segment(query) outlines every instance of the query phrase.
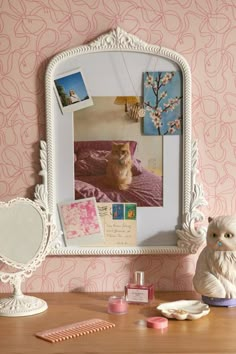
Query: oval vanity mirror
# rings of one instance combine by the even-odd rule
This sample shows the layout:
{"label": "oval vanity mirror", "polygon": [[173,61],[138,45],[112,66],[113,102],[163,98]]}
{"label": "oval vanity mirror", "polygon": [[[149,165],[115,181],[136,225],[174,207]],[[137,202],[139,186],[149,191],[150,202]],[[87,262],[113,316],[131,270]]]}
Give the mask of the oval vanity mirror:
{"label": "oval vanity mirror", "polygon": [[[192,142],[191,129],[191,72],[188,63],[178,52],[162,47],[146,43],[135,36],[117,28],[97,38],[89,43],[65,51],[56,55],[49,63],[46,73],[46,110],[47,132],[48,186],[49,208],[59,229],[58,237],[51,254],[62,255],[121,254],[194,253],[204,241],[204,228],[199,221],[205,219],[199,208],[205,202],[201,186],[197,185],[195,180],[197,156],[197,144]],[[94,184],[96,167],[101,166],[102,159],[111,148],[112,141],[129,142],[133,164],[137,169],[132,174],[133,179],[128,192],[134,192],[132,198],[116,199],[104,194],[104,190],[100,188],[101,184]],[[102,221],[109,233],[111,244],[99,244],[99,237],[87,238],[88,242],[82,243],[82,237],[77,237],[79,228],[73,230],[73,220],[69,226],[69,237],[65,236],[65,225],[59,214],[59,208],[64,202],[67,212],[66,221],[74,219],[68,210],[72,213],[78,205],[76,200],[91,197],[96,199]],[[131,226],[125,222],[120,224],[106,221],[101,217],[107,209],[107,215],[111,215],[111,206],[99,207],[99,203],[130,203],[137,203],[137,210],[131,214],[136,216],[136,240],[129,245],[126,230]],[[150,99],[145,100],[145,85],[149,77],[156,82],[162,80],[169,82],[173,77],[178,78],[181,91],[162,92],[162,96],[157,99],[152,117],[156,130],[150,127],[150,120],[145,122],[147,112],[151,107]],[[168,110],[170,117],[180,102],[182,107],[174,121],[175,128],[181,123],[183,133],[172,134],[171,123],[162,129],[158,124],[158,115]],[[96,163],[86,167],[90,172],[83,170],[77,179],[78,148],[82,154],[86,165],[92,160]],[[80,87],[81,100],[72,93],[72,86]],[[147,191],[144,203],[138,198],[145,190],[145,186],[150,187]],[[139,176],[141,188],[136,192],[133,187]],[[166,97],[168,98],[160,109],[157,102]],[[151,174],[153,179],[145,182],[144,177]],[[86,194],[81,197],[82,187]],[[158,190],[159,196],[153,195]],[[106,176],[98,176],[100,180]]]}
{"label": "oval vanity mirror", "polygon": [[0,206],[0,223],[1,227],[0,240],[0,260],[2,264],[0,274],[0,280],[5,283],[10,282],[14,289],[13,296],[0,299],[0,316],[7,316],[9,317],[33,315],[47,310],[47,303],[43,300],[37,298],[33,296],[24,295],[21,291],[21,283],[25,278],[30,277],[32,273],[42,262],[49,251],[50,243],[50,237],[52,237],[54,231],[49,216],[45,210],[43,210],[37,202],[24,198],[17,198],[6,203],[1,201]]}

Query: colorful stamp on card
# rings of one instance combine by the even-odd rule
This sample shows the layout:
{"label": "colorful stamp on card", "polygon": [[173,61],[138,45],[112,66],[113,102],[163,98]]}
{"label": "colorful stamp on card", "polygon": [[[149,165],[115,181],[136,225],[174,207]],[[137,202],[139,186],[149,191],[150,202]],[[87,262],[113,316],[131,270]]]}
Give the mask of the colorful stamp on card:
{"label": "colorful stamp on card", "polygon": [[115,220],[124,220],[124,204],[113,204],[112,207],[112,218]]}
{"label": "colorful stamp on card", "polygon": [[125,219],[128,220],[136,220],[136,204],[125,204]]}

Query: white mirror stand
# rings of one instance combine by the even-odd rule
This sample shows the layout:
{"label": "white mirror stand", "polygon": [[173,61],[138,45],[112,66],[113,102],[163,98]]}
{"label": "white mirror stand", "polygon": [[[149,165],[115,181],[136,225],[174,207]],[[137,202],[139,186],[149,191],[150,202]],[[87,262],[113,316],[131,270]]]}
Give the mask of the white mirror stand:
{"label": "white mirror stand", "polygon": [[[0,299],[0,316],[10,317],[14,317],[27,316],[34,315],[43,312],[48,309],[47,303],[43,300],[36,297],[23,294],[21,290],[21,283],[25,276],[24,271],[16,273],[12,276],[5,278],[7,282],[9,281],[13,286],[13,295],[9,297]],[[0,273],[0,278],[4,283],[4,277]]]}
{"label": "white mirror stand", "polygon": [[[44,180],[44,184],[36,186],[34,201],[26,198],[16,198],[6,203],[0,201],[0,223],[1,227],[0,240],[0,260],[4,265],[3,269],[0,273],[0,280],[4,283],[9,282],[13,287],[13,295],[9,297],[0,299],[0,316],[10,317],[27,316],[41,313],[47,309],[47,304],[45,301],[33,296],[24,295],[21,290],[21,283],[33,273],[41,264],[50,250],[52,242],[56,234],[56,229],[54,225],[51,221],[51,216],[48,212],[48,208],[46,184],[46,169],[40,172]],[[46,166],[46,162],[44,152],[46,147],[45,143],[41,143],[41,166]]]}

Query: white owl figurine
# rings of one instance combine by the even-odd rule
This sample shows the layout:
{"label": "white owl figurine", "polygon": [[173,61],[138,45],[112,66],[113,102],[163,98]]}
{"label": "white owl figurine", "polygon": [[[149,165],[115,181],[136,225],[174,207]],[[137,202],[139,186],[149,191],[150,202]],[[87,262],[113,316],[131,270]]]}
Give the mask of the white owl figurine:
{"label": "white owl figurine", "polygon": [[[205,302],[212,300],[215,305],[221,306],[220,298],[221,299],[233,299],[236,304],[236,216],[219,216],[217,217],[208,219],[209,223],[207,233],[207,244],[200,254],[197,262],[195,274],[193,280],[193,284],[196,291],[202,295]],[[223,302],[222,306],[230,306],[229,302]]]}

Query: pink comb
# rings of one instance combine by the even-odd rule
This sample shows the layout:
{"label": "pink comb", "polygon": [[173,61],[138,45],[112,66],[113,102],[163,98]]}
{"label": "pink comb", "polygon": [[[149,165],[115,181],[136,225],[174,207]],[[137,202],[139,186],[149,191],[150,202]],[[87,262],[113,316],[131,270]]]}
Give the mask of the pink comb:
{"label": "pink comb", "polygon": [[59,327],[52,329],[39,332],[35,334],[37,337],[43,339],[52,343],[58,342],[77,337],[109,329],[115,327],[115,324],[99,319],[90,319],[92,320],[87,320]]}

